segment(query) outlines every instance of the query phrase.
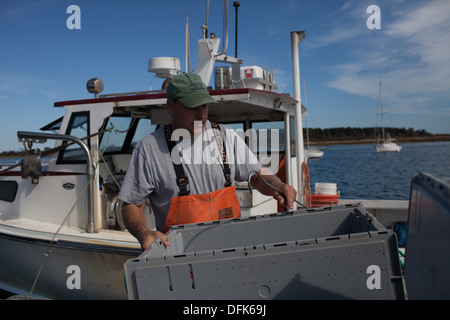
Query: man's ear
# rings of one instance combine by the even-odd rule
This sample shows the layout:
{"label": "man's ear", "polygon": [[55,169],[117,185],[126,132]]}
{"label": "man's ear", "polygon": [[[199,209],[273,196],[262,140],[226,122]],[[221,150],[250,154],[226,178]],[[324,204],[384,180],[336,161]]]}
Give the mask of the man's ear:
{"label": "man's ear", "polygon": [[167,101],[166,106],[167,104],[167,109],[171,115],[172,116],[174,115],[175,111],[175,102],[173,100],[167,99]]}

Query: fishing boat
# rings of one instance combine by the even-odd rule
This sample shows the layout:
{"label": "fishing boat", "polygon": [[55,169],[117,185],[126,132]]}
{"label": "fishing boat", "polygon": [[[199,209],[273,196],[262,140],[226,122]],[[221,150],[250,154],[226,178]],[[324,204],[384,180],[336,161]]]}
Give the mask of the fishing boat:
{"label": "fishing boat", "polygon": [[[27,152],[20,164],[0,168],[0,248],[2,255],[0,262],[0,289],[16,294],[47,299],[128,299],[124,276],[124,264],[142,253],[139,243],[125,228],[121,211],[122,204],[117,196],[136,142],[170,120],[166,105],[166,90],[102,94],[103,82],[95,78],[88,81],[87,88],[94,98],[55,102],[53,107],[66,109],[64,116],[42,127],[41,132],[18,131],[17,135]],[[268,69],[251,65],[246,67],[240,59],[228,56],[224,50],[219,50],[220,38],[209,35],[207,28],[203,28],[202,36],[198,42],[199,59],[193,72],[199,74],[207,85],[214,74],[215,88],[211,88],[210,94],[218,103],[209,107],[209,119],[227,124],[244,132],[254,129],[258,136],[265,127],[269,131],[277,124],[282,126],[278,152],[257,152],[261,162],[279,172],[278,164],[284,154],[286,182],[297,188],[300,203],[306,204],[309,196],[309,181],[307,177],[307,160],[303,143],[302,118],[307,112],[301,103],[300,88],[300,73],[298,47],[305,35],[304,31],[291,31],[294,96],[276,92],[275,77]],[[243,218],[277,212],[277,205],[273,199],[250,189],[244,183],[237,188]],[[372,201],[363,204],[386,225],[397,219],[405,220],[409,202]],[[148,71],[163,79],[168,79],[181,72],[179,59],[170,57],[156,57],[149,60]],[[155,228],[151,206],[147,205],[146,215],[149,228]],[[41,152],[39,142],[54,141],[54,149]],[[248,134],[249,144],[260,137]],[[227,66],[214,67],[216,62],[223,63]]]}
{"label": "fishing boat", "polygon": [[373,145],[378,153],[391,152],[399,152],[403,148],[396,144],[394,139],[390,135],[390,134],[385,132],[384,121],[383,103],[382,86],[382,82],[379,83],[379,94],[378,103],[377,120],[378,122],[378,112],[381,117],[381,135],[378,131],[378,127],[375,132],[375,137],[376,141]]}

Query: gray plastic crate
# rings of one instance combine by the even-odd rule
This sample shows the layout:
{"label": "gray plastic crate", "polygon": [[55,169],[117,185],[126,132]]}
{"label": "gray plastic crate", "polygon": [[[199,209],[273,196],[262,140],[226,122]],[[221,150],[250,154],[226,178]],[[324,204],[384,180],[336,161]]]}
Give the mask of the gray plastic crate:
{"label": "gray plastic crate", "polygon": [[[384,228],[369,212],[359,205],[348,205],[302,211],[188,225],[172,228],[168,234],[170,246],[166,248],[158,241],[137,258],[125,262],[125,272],[129,299],[332,299],[404,299],[404,289],[395,233]],[[380,288],[373,288],[374,283],[379,284]],[[379,268],[373,273],[371,266]]]}
{"label": "gray plastic crate", "polygon": [[433,299],[446,300],[450,299],[450,277],[449,273],[450,265],[450,254],[448,248],[450,241],[450,180],[439,179],[427,173],[422,173],[412,179],[408,223],[408,231],[406,243],[405,276],[406,287],[409,299]]}

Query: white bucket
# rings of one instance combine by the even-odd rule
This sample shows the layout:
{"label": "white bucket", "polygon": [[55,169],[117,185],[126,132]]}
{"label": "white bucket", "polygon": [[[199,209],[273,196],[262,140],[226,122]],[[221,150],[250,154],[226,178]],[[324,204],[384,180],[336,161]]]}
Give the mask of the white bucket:
{"label": "white bucket", "polygon": [[337,195],[338,193],[337,188],[337,184],[335,183],[315,183],[315,194],[318,195]]}

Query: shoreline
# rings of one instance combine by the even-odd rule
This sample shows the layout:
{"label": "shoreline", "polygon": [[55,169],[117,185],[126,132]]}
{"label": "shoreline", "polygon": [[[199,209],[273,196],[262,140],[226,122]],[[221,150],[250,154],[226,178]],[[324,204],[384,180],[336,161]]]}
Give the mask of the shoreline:
{"label": "shoreline", "polygon": [[[408,143],[431,142],[443,142],[450,141],[450,135],[435,135],[437,136],[425,137],[418,137],[400,138],[394,139],[396,143]],[[316,146],[339,145],[363,144],[373,144],[373,139],[363,139],[359,140],[346,140],[324,141],[310,141],[310,146]]]}

